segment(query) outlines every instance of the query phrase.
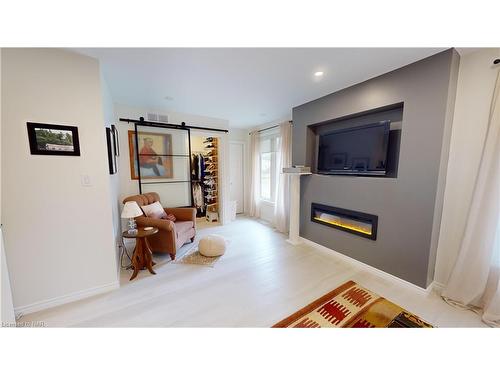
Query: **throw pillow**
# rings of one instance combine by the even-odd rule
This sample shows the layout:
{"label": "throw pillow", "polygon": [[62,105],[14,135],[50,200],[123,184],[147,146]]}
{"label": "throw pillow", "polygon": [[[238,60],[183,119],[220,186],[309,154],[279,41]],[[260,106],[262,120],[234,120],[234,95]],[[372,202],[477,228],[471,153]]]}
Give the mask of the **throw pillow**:
{"label": "throw pillow", "polygon": [[150,218],[161,219],[167,218],[167,215],[164,209],[160,203],[161,202],[154,202],[154,203],[144,206],[141,207],[146,216]]}

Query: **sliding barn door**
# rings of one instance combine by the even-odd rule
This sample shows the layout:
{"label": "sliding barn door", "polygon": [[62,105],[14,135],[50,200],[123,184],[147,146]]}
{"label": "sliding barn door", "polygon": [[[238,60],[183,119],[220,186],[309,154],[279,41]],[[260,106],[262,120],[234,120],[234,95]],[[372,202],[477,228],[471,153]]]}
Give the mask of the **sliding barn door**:
{"label": "sliding barn door", "polygon": [[133,145],[134,155],[132,172],[132,179],[138,179],[141,193],[156,192],[160,195],[161,203],[166,207],[192,206],[191,197],[189,135],[189,130],[165,128],[160,126],[141,125],[137,124],[134,128],[138,131],[129,131],[129,144]]}

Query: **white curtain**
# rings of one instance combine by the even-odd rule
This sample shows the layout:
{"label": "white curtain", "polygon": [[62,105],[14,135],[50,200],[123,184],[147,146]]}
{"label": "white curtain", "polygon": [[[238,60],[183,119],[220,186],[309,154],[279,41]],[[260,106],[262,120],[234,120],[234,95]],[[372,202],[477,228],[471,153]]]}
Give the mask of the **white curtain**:
{"label": "white curtain", "polygon": [[447,285],[442,296],[450,303],[475,310],[482,309],[482,320],[492,326],[500,326],[500,97],[500,72],[497,77],[496,85],[491,106],[488,129],[484,143],[479,171],[477,177],[466,228],[457,260]]}
{"label": "white curtain", "polygon": [[256,217],[260,217],[260,137],[259,133],[255,131],[251,133],[250,140],[250,148],[251,168],[250,191],[250,205],[249,212],[250,216]]}
{"label": "white curtain", "polygon": [[279,232],[287,233],[288,229],[289,203],[289,175],[282,173],[282,169],[286,167],[290,167],[292,162],[291,157],[291,125],[288,121],[279,125],[278,149],[276,163],[277,175],[276,194],[275,192],[276,201],[274,209],[274,216],[273,225]]}

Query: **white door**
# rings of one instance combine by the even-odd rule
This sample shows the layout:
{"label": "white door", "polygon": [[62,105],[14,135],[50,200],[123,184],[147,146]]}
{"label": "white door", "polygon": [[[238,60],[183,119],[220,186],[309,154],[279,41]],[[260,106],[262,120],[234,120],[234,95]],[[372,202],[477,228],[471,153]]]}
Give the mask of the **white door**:
{"label": "white door", "polygon": [[244,210],[244,143],[230,142],[230,153],[229,157],[230,161],[230,201],[236,201],[236,212],[241,214]]}

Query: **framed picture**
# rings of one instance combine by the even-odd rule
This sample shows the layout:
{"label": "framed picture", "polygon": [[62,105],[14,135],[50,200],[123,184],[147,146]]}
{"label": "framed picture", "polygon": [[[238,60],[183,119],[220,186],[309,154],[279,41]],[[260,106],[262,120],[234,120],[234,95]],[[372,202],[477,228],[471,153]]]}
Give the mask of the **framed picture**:
{"label": "framed picture", "polygon": [[138,132],[139,154],[137,154],[137,146],[135,140],[135,132],[131,130],[128,131],[131,177],[131,179],[138,179],[137,168],[137,156],[139,160],[141,179],[162,179],[173,178],[172,142],[172,134],[143,132]]}
{"label": "framed picture", "polygon": [[42,155],[80,156],[80,150],[78,134],[78,128],[73,126],[67,126],[48,124],[28,122],[27,127],[31,154]]}
{"label": "framed picture", "polygon": [[107,145],[108,159],[109,173],[114,175],[117,171],[117,165],[115,152],[116,148],[116,140],[113,134],[112,129],[108,128],[106,128],[106,135]]}
{"label": "framed picture", "polygon": [[114,138],[114,154],[115,156],[119,156],[120,155],[119,142],[119,136],[118,131],[115,125],[113,123],[111,126],[111,133]]}

